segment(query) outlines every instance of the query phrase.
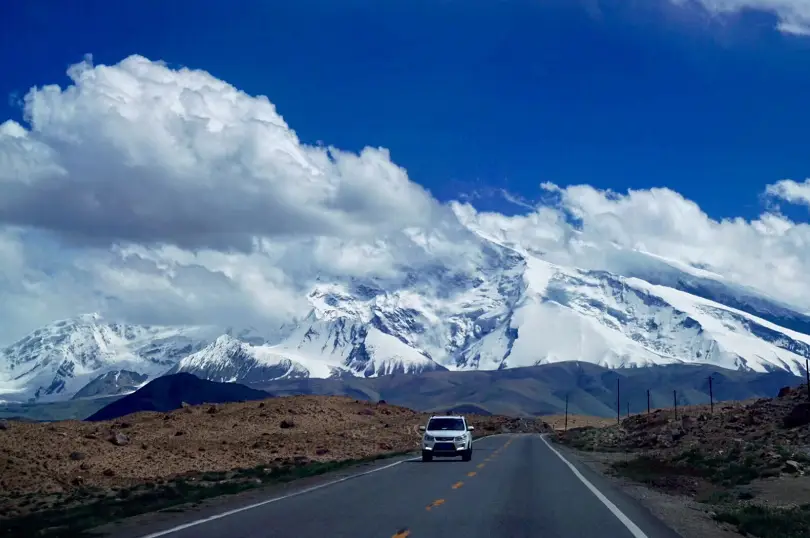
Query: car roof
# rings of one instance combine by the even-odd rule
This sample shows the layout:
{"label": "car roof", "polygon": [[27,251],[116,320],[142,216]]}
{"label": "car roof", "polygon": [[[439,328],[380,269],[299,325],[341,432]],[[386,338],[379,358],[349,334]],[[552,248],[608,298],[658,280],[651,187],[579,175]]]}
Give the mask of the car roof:
{"label": "car roof", "polygon": [[464,420],[464,417],[459,415],[434,415],[436,416],[431,416],[430,419],[443,419],[447,418],[460,419]]}

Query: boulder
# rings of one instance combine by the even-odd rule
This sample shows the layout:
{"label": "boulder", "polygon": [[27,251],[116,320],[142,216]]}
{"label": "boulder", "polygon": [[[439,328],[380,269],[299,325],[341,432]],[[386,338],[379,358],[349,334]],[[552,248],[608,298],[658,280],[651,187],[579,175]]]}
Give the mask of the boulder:
{"label": "boulder", "polygon": [[786,460],[784,470],[791,473],[801,473],[801,467],[799,463],[793,460]]}
{"label": "boulder", "polygon": [[109,439],[111,443],[117,446],[124,446],[129,444],[130,440],[128,436],[120,432],[111,432]]}

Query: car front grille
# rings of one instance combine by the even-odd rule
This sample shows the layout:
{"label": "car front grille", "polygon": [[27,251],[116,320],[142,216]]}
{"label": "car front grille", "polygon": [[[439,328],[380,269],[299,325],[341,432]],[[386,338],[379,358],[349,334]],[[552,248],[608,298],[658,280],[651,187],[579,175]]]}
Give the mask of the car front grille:
{"label": "car front grille", "polygon": [[453,437],[437,437],[434,439],[438,442],[451,442],[453,441]]}
{"label": "car front grille", "polygon": [[445,443],[436,443],[434,446],[434,450],[437,451],[455,451],[455,447],[452,443],[448,443],[444,442]]}

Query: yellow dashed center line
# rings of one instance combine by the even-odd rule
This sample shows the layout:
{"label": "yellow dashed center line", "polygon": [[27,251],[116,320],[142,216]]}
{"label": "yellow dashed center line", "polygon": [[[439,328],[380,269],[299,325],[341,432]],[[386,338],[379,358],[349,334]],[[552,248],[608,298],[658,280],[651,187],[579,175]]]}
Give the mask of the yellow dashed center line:
{"label": "yellow dashed center line", "polygon": [[392,536],[392,538],[407,538],[411,534],[409,530],[405,529],[402,529]]}
{"label": "yellow dashed center line", "polygon": [[[499,452],[508,447],[512,441],[510,440],[502,446],[494,451],[491,455],[484,460],[484,462],[477,465],[477,469],[483,469],[488,461],[496,458]],[[438,507],[445,503],[445,499],[437,499],[425,508],[427,512],[430,511],[434,508]],[[410,531],[404,528],[391,538],[406,538],[410,535]],[[452,485],[452,489],[458,489],[463,486],[464,482],[460,481]],[[477,475],[477,471],[471,471],[467,473],[467,477],[473,477]]]}
{"label": "yellow dashed center line", "polygon": [[444,504],[445,500],[443,499],[437,499],[430,505],[426,507],[426,510],[429,511],[433,508],[437,507],[443,504]]}

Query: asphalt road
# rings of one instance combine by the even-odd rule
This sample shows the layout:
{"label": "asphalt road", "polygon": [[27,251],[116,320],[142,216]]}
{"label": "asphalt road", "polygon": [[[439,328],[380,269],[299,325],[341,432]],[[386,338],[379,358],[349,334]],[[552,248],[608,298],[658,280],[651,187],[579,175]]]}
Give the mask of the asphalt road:
{"label": "asphalt road", "polygon": [[[411,460],[402,460],[376,467],[362,475],[335,483],[325,482],[308,491],[291,492],[247,505],[215,509],[186,517],[183,521],[163,522],[159,528],[141,529],[139,538],[435,538],[443,537],[474,538],[590,538],[678,538],[676,534],[634,501],[606,483],[604,479],[537,435],[499,435],[482,439],[475,443],[472,462],[438,459],[428,463]],[[115,533],[123,538],[133,537],[131,531]]]}

